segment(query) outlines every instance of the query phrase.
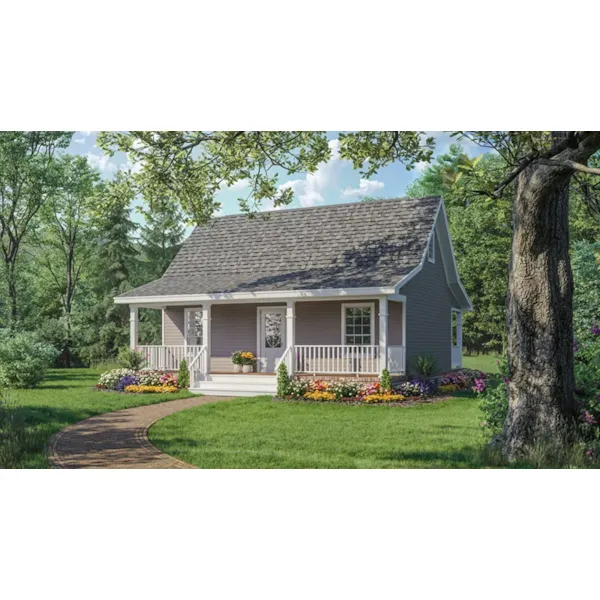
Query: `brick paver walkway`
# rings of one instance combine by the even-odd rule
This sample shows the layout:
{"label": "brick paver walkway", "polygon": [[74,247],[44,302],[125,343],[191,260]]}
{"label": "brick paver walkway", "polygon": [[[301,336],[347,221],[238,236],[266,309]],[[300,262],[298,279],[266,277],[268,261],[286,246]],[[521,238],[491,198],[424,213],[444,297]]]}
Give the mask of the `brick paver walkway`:
{"label": "brick paver walkway", "polygon": [[143,469],[168,468],[193,468],[192,466],[163,453],[150,443],[147,434],[149,427],[159,419],[188,408],[208,403],[231,399],[227,397],[207,396],[198,396],[190,398],[170,401],[158,404],[126,409],[93,417],[65,428],[54,437],[49,447],[49,458],[52,465],[61,468],[139,468]]}

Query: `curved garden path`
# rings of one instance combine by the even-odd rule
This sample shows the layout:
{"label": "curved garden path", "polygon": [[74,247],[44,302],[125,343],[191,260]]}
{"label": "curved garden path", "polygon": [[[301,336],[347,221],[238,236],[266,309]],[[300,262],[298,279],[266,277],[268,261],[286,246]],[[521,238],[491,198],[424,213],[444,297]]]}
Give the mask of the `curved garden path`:
{"label": "curved garden path", "polygon": [[49,452],[49,459],[52,466],[60,468],[129,468],[133,469],[184,468],[195,468],[190,465],[163,453],[150,443],[147,434],[149,427],[158,420],[182,410],[203,404],[232,399],[228,397],[206,396],[196,396],[190,398],[175,400],[156,404],[121,410],[96,416],[67,427],[56,435],[50,443]]}

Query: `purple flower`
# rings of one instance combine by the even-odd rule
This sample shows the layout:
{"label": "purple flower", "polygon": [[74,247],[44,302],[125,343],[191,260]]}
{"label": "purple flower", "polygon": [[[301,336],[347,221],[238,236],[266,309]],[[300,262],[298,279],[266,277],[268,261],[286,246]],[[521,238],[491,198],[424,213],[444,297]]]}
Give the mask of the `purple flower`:
{"label": "purple flower", "polygon": [[476,378],[474,381],[473,391],[480,393],[484,392],[486,388],[486,384],[485,380]]}
{"label": "purple flower", "polygon": [[594,323],[592,327],[590,329],[590,333],[597,336],[598,335],[600,335],[600,325],[599,327],[597,323]]}
{"label": "purple flower", "polygon": [[587,423],[591,425],[596,425],[598,422],[596,418],[590,413],[586,410],[584,414],[584,418]]}
{"label": "purple flower", "polygon": [[586,450],[585,455],[591,458],[595,457],[594,456],[594,450],[590,448],[591,449]]}
{"label": "purple flower", "polygon": [[126,387],[132,385],[139,385],[139,377],[132,375],[126,375],[119,381],[115,387],[115,391],[124,392]]}
{"label": "purple flower", "polygon": [[574,353],[578,352],[579,348],[579,347],[576,341],[573,341],[573,351]]}

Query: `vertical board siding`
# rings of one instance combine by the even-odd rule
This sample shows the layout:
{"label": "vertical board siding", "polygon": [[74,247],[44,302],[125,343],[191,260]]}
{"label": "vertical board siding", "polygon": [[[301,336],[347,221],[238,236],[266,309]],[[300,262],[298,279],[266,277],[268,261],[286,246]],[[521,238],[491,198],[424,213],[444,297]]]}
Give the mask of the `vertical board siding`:
{"label": "vertical board siding", "polygon": [[164,345],[184,345],[184,307],[168,307],[165,309],[164,322]]}
{"label": "vertical board siding", "polygon": [[378,300],[363,300],[353,302],[349,299],[342,301],[297,301],[295,305],[296,318],[295,327],[296,345],[338,345],[343,343],[342,336],[342,304],[352,304],[375,303],[375,312],[373,319],[374,338],[372,344],[376,346],[379,342],[379,331]]}
{"label": "vertical board siding", "polygon": [[398,292],[407,296],[407,313],[406,317],[407,337],[407,368],[410,374],[415,374],[415,362],[418,356],[425,355],[431,355],[435,358],[439,371],[447,371],[451,369],[451,308],[458,308],[458,304],[447,283],[441,250],[435,234],[435,264],[431,263],[426,259],[422,270]]}

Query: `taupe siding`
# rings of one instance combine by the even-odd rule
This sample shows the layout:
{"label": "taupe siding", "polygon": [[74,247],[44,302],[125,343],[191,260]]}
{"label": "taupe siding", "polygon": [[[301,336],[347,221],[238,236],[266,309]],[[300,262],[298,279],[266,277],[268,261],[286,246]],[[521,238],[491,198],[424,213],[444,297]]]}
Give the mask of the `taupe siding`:
{"label": "taupe siding", "polygon": [[388,345],[393,346],[402,345],[403,341],[402,327],[403,323],[402,315],[403,305],[402,303],[393,301],[388,301],[388,311],[389,315],[388,320]]}
{"label": "taupe siding", "polygon": [[407,337],[407,368],[411,374],[415,373],[415,359],[421,355],[431,355],[435,358],[439,371],[448,371],[451,367],[451,307],[457,307],[457,303],[447,283],[440,247],[435,235],[436,248],[435,253],[436,262],[432,264],[426,259],[422,270],[405,286],[399,292],[407,296],[407,313],[406,317]]}
{"label": "taupe siding", "polygon": [[[353,304],[349,301],[298,301],[295,306],[296,318],[295,329],[296,345],[342,345],[342,303]],[[366,300],[354,303],[372,302],[375,306],[374,323],[374,345],[379,344],[378,326],[378,300]]]}
{"label": "taupe siding", "polygon": [[164,345],[184,345],[184,307],[166,307],[164,315]]}
{"label": "taupe siding", "polygon": [[231,354],[237,350],[248,350],[258,355],[257,342],[257,310],[259,306],[283,306],[277,303],[254,304],[213,305],[211,313],[211,330],[212,334],[211,341],[211,371],[216,372],[232,372]]}

